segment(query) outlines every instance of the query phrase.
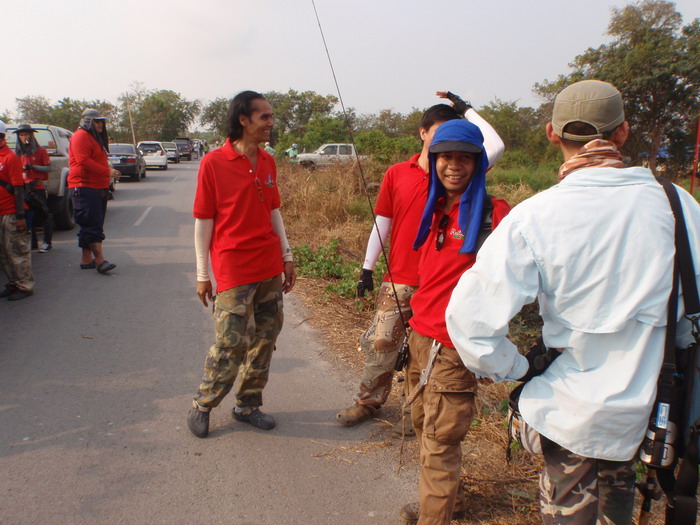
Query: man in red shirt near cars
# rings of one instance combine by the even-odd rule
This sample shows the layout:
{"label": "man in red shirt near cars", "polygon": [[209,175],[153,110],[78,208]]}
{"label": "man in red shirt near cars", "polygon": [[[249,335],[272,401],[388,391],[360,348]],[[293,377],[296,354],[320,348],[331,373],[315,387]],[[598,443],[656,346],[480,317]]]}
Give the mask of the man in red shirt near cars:
{"label": "man in red shirt near cars", "polygon": [[[440,104],[430,107],[421,118],[419,131],[423,146],[421,153],[414,155],[409,161],[393,165],[385,174],[375,208],[377,227],[372,229],[358,285],[358,296],[363,297],[366,290],[373,290],[373,268],[382,250],[381,246],[390,238],[389,257],[389,271],[384,277],[377,298],[377,305],[373,322],[359,340],[365,355],[364,370],[354,404],[337,413],[337,421],[344,426],[352,426],[376,415],[386,401],[391,389],[395,363],[404,332],[402,326],[412,315],[410,301],[419,284],[418,267],[419,258],[412,248],[428,193],[429,147],[435,132],[444,122],[464,117],[478,126],[484,135],[484,145],[491,167],[503,152],[504,145],[497,133],[469,104],[453,93],[441,90],[437,95],[451,100],[455,106]],[[399,429],[408,436],[413,434],[413,426],[403,426]]]}
{"label": "man in red shirt near cars", "polygon": [[24,192],[24,183],[22,175],[22,166],[19,158],[7,145],[6,141],[7,127],[4,122],[0,121],[0,266],[8,278],[8,282],[0,293],[0,298],[7,298],[11,301],[23,299],[33,294],[34,279],[31,268],[30,238],[28,233],[25,215]]}
{"label": "man in red shirt near cars", "polygon": [[443,525],[464,514],[464,497],[460,490],[461,444],[476,412],[475,400],[477,381],[474,375],[464,366],[447,333],[445,312],[451,293],[463,273],[475,263],[477,250],[490,233],[510,210],[507,202],[486,195],[485,178],[488,161],[483,144],[483,135],[477,126],[463,120],[454,120],[442,124],[435,134],[429,149],[431,185],[414,248],[421,248],[419,267],[420,286],[411,299],[412,316],[407,373],[408,403],[412,402],[412,419],[420,447],[419,502],[403,506],[400,515],[406,524]]}
{"label": "man in red shirt near cars", "polygon": [[[194,208],[195,224],[195,248],[197,259],[197,293],[204,306],[208,305],[207,300],[214,301],[216,324],[216,341],[211,347],[205,362],[204,375],[188,415],[188,427],[195,436],[205,438],[209,431],[209,414],[231,390],[236,376],[240,374],[232,417],[261,429],[270,430],[277,424],[272,416],[261,411],[263,390],[268,380],[271,357],[283,323],[282,296],[293,288],[296,278],[295,270],[280,211],[280,198],[276,180],[276,168],[273,158],[258,145],[268,140],[273,126],[272,107],[261,94],[245,90],[234,97],[229,110],[228,139],[224,145],[205,156],[200,165]],[[216,298],[212,293],[213,288],[208,271],[209,253],[216,282]]]}
{"label": "man in red shirt near cars", "polygon": [[110,167],[108,161],[108,138],[105,119],[96,109],[86,109],[82,114],[79,128],[71,138],[69,152],[69,163],[70,169],[67,181],[71,192],[75,213],[75,220],[80,226],[78,237],[82,255],[80,265],[80,269],[97,269],[98,273],[106,274],[117,266],[105,259],[102,250],[102,243],[105,238],[104,223],[108,200],[112,197],[109,190],[111,178],[120,178],[120,172]]}
{"label": "man in red shirt near cars", "polygon": [[[51,170],[51,163],[47,150],[39,145],[35,136],[36,130],[32,128],[30,124],[19,124],[14,132],[17,136],[15,151],[23,166],[26,191],[32,191],[44,204],[48,209],[48,197],[45,183]],[[36,233],[36,221],[30,225],[31,233],[31,243],[32,249],[39,248],[39,253],[45,253],[52,248],[52,228],[51,217],[47,216],[43,225],[43,244],[38,248]]]}

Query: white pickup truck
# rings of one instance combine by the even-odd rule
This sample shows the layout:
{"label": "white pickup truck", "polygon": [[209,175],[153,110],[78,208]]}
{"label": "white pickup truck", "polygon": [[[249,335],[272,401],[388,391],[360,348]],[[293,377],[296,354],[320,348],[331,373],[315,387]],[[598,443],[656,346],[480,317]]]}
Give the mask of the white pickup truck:
{"label": "white pickup truck", "polygon": [[[298,154],[296,159],[301,166],[310,169],[340,163],[350,163],[354,162],[358,159],[353,144],[341,143],[325,144],[312,153],[302,153]],[[365,160],[366,156],[361,155],[358,160]]]}

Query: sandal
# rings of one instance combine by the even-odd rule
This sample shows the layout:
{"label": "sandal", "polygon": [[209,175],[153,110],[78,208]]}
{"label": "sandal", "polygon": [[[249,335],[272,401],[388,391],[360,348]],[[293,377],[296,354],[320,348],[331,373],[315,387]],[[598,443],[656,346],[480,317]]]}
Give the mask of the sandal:
{"label": "sandal", "polygon": [[105,260],[97,267],[97,271],[102,274],[106,274],[115,268],[116,268],[116,264],[111,263],[106,260]]}
{"label": "sandal", "polygon": [[89,263],[84,264],[82,263],[80,264],[80,268],[84,270],[85,269],[94,269],[96,268],[96,264],[94,260]]}

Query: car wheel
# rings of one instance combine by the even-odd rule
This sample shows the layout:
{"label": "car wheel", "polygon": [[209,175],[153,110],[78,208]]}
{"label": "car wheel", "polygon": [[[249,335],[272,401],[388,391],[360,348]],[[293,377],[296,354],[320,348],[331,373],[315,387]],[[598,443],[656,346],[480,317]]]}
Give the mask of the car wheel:
{"label": "car wheel", "polygon": [[187,160],[190,161],[192,160],[192,156],[191,154],[187,156]]}
{"label": "car wheel", "polygon": [[66,195],[52,199],[51,207],[54,223],[57,229],[62,230],[72,230],[75,226],[73,211],[73,203],[66,189]]}
{"label": "car wheel", "polygon": [[141,178],[146,178],[147,174],[145,166],[141,175]]}
{"label": "car wheel", "polygon": [[130,177],[130,180],[133,182],[139,182],[141,179],[140,171],[139,173],[138,171]]}
{"label": "car wheel", "polygon": [[161,168],[164,170],[168,170],[168,166],[167,163]]}
{"label": "car wheel", "polygon": [[300,164],[302,167],[313,171],[316,167],[315,163],[311,161],[304,161],[300,162]]}

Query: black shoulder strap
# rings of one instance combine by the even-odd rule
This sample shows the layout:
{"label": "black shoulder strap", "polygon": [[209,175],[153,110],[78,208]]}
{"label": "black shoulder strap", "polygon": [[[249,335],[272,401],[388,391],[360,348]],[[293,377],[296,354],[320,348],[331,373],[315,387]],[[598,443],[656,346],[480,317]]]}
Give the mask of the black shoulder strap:
{"label": "black shoulder strap", "polygon": [[0,179],[0,186],[1,186],[5,189],[12,195],[15,193],[14,188],[11,184],[4,180]]}
{"label": "black shoulder strap", "polygon": [[700,303],[690,247],[687,229],[683,214],[679,197],[675,185],[665,178],[657,177],[657,179],[664,189],[668,197],[676,222],[676,236],[675,241],[680,274],[680,279],[684,297],[685,311],[686,315],[700,313]]}
{"label": "black shoulder strap", "polygon": [[[675,332],[677,321],[677,306],[678,282],[680,278],[684,298],[685,314],[690,315],[700,313],[697,286],[687,230],[678,193],[674,185],[667,179],[657,177],[658,182],[662,185],[668,197],[675,220],[675,238],[676,254],[674,260],[674,271],[672,293],[669,299],[667,332],[664,363],[660,376],[658,390],[660,395],[663,389],[662,378],[667,368],[671,345],[675,345]],[[695,422],[691,428],[688,444],[678,470],[678,477],[676,478],[672,469],[657,469],[657,475],[660,483],[667,495],[667,504],[665,521],[666,525],[692,525],[696,524],[697,508],[698,467],[698,429],[699,422]],[[696,365],[694,357],[685,371],[686,378],[694,377],[692,367]]]}

